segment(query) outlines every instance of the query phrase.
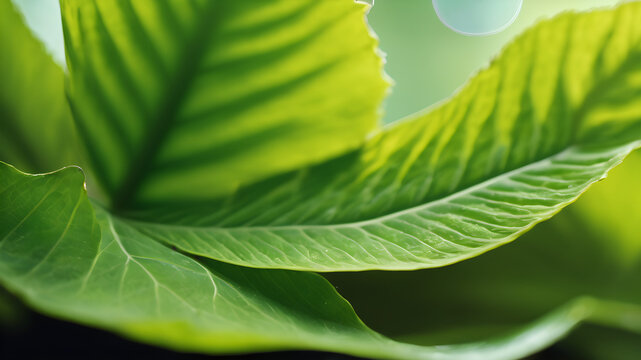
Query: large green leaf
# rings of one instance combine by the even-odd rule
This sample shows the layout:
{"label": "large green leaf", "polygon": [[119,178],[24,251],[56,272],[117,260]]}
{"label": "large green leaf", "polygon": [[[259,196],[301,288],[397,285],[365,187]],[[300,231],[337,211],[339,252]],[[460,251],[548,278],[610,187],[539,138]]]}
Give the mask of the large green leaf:
{"label": "large green leaf", "polygon": [[230,197],[198,205],[159,207],[133,215],[153,222],[134,224],[141,232],[188,252],[245,266],[323,271],[380,269],[412,269],[442,266],[466,259],[515,239],[539,222],[549,218],[580,195],[591,184],[600,179],[638,145],[641,134],[641,3],[635,2],[613,9],[581,14],[569,13],[536,26],[513,42],[489,67],[471,80],[455,97],[425,114],[419,114],[372,137],[361,150],[325,164],[275,178],[244,189]]}
{"label": "large green leaf", "polygon": [[379,119],[379,106],[388,86],[382,72],[382,60],[376,53],[376,40],[369,32],[364,16],[368,6],[351,0],[329,1],[236,1],[192,0],[188,1],[62,0],[62,10],[70,78],[69,95],[76,120],[92,161],[92,168],[116,208],[139,207],[148,204],[205,199],[231,193],[239,187],[275,174],[329,158],[360,146]]}
{"label": "large green leaf", "polygon": [[[641,287],[638,280],[641,275],[641,241],[638,230],[641,217],[639,182],[641,171],[641,152],[634,153],[604,181],[596,185],[575,203],[551,220],[537,227],[514,243],[475,259],[445,268],[413,272],[377,272],[353,274],[327,274],[331,282],[337,286],[367,323],[388,335],[431,344],[435,343],[468,341],[521,325],[561,305],[585,296],[606,300],[598,306],[600,315],[595,318],[598,324],[624,327],[637,333],[629,340],[641,345]],[[588,343],[581,343],[584,350],[589,350]],[[606,345],[605,339],[597,343]],[[417,333],[422,336],[408,336]]]}
{"label": "large green leaf", "polygon": [[34,38],[24,24],[22,18],[9,0],[0,0],[0,160],[8,162],[27,170],[38,172],[54,170],[71,163],[72,159],[77,160],[77,149],[74,145],[75,135],[71,118],[64,94],[64,75],[62,69],[55,64],[40,42]]}
{"label": "large green leaf", "polygon": [[[29,175],[0,163],[0,273],[0,282],[36,308],[48,314],[112,330],[141,341],[181,350],[214,353],[274,349],[301,348],[335,351],[370,357],[396,359],[467,359],[472,358],[513,359],[535,352],[561,337],[581,320],[590,317],[599,304],[588,299],[573,303],[516,332],[481,342],[453,346],[423,347],[394,342],[371,331],[358,319],[347,302],[338,295],[333,287],[318,275],[292,271],[250,269],[181,254],[143,235],[90,202],[83,188],[83,177],[78,168],[69,168],[47,175]],[[609,316],[616,319],[622,312],[615,312]]]}

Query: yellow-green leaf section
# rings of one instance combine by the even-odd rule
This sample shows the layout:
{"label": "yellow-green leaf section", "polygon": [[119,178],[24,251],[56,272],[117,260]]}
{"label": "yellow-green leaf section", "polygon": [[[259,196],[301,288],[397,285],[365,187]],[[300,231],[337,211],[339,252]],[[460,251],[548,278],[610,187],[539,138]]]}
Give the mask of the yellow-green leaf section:
{"label": "yellow-green leaf section", "polygon": [[382,71],[382,60],[375,50],[378,43],[370,32],[365,20],[366,5],[349,0],[316,1],[312,0],[299,1],[143,0],[106,0],[100,1],[62,0],[62,12],[70,80],[68,92],[74,116],[91,160],[92,168],[115,208],[125,209],[175,201],[200,201],[232,193],[240,187],[279,173],[322,161],[360,146],[379,121],[379,107],[388,85]]}
{"label": "yellow-green leaf section", "polygon": [[613,9],[582,13],[567,13],[538,25],[516,39],[490,64],[448,101],[378,133],[362,149],[324,164],[270,179],[217,201],[164,207],[129,214],[145,221],[134,224],[144,233],[188,252],[244,266],[322,271],[346,271],[376,269],[399,270],[437,267],[467,259],[515,239],[540,221],[547,220],[602,177],[640,143],[641,135],[641,2],[631,2]]}

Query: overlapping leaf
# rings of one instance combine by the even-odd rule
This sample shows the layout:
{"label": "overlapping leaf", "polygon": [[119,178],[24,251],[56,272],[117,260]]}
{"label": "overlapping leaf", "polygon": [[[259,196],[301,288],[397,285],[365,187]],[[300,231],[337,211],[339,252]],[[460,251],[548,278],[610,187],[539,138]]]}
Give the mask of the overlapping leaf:
{"label": "overlapping leaf", "polygon": [[[638,234],[641,205],[639,187],[639,175],[641,171],[641,153],[635,152],[603,182],[596,185],[580,199],[556,217],[532,230],[517,242],[472,260],[446,268],[414,272],[398,272],[346,274],[328,274],[329,280],[338,287],[368,324],[388,334],[408,338],[412,335],[413,340],[425,343],[435,343],[468,341],[501,332],[518,324],[522,324],[574,299],[586,296],[608,300],[596,305],[595,319],[598,324],[608,326],[612,325],[636,332],[627,340],[639,345],[641,338],[641,287],[637,284],[641,271],[641,242]],[[599,339],[598,344],[580,343],[578,347],[586,352],[607,341]],[[379,313],[382,306],[389,310],[384,317]],[[618,358],[613,355],[582,358]]]}
{"label": "overlapping leaf", "polygon": [[238,187],[272,175],[324,160],[360,146],[369,132],[375,128],[380,104],[388,86],[382,75],[382,59],[375,53],[376,41],[368,31],[364,17],[367,6],[350,1],[222,1],[218,0],[156,1],[109,0],[105,1],[63,0],[62,7],[70,80],[69,95],[76,120],[92,161],[92,168],[117,209],[174,201],[205,200],[235,191]]}
{"label": "overlapping leaf", "polygon": [[641,136],[641,6],[638,2],[587,14],[567,14],[541,24],[519,37],[486,69],[473,78],[456,96],[425,114],[413,117],[372,137],[362,150],[322,165],[272,179],[215,202],[202,205],[186,204],[182,212],[177,205],[156,208],[136,216],[162,223],[173,222],[179,226],[139,223],[134,225],[148,235],[192,253],[246,266],[331,271],[379,269],[412,269],[442,266],[462,260],[509,242],[576,199],[591,184],[600,179],[638,145]]}
{"label": "overlapping leaf", "polygon": [[300,348],[337,351],[363,356],[394,359],[467,359],[471,356],[498,359],[518,358],[539,350],[562,336],[581,320],[591,315],[592,305],[588,301],[571,304],[519,331],[487,341],[453,346],[423,347],[394,342],[373,332],[363,325],[351,308],[323,278],[313,274],[280,270],[257,270],[187,256],[172,250],[143,235],[98,207],[93,208],[83,188],[83,176],[77,168],[68,168],[49,175],[28,175],[0,162],[0,210],[4,216],[0,220],[0,281],[37,309],[53,315],[112,330],[139,340],[176,349],[213,353],[271,349]]}
{"label": "overlapping leaf", "polygon": [[75,134],[71,117],[64,94],[64,75],[62,69],[54,63],[50,56],[24,25],[22,19],[10,1],[2,0],[0,6],[0,161],[6,161],[27,170],[38,172],[56,170],[74,160],[78,160],[77,148],[74,146]]}

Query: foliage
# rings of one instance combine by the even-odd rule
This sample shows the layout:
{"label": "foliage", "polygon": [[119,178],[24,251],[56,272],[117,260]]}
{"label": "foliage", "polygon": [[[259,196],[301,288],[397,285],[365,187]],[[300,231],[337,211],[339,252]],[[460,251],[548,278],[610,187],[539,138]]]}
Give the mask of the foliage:
{"label": "foliage", "polygon": [[[641,332],[639,297],[596,290],[550,294],[545,306],[568,303],[527,326],[475,342],[457,337],[450,346],[419,346],[393,341],[368,329],[326,279],[305,271],[404,270],[438,267],[465,260],[509,242],[566,207],[641,144],[641,2],[588,13],[570,13],[542,22],[519,37],[448,101],[389,127],[378,127],[379,107],[388,85],[374,39],[363,18],[368,6],[350,1],[250,1],[62,0],[68,75],[54,64],[26,29],[8,0],[1,0],[0,72],[10,80],[0,85],[0,137],[0,214],[0,282],[35,308],[51,315],[118,332],[138,340],[179,350],[218,353],[298,348],[325,350],[379,358],[438,359],[486,358],[509,359],[525,356],[550,345],[584,320]],[[497,279],[533,251],[522,245],[433,272],[434,283],[455,284],[460,293],[426,295],[429,309],[473,297],[482,315],[486,304],[501,304],[506,289],[488,282],[487,296],[467,293],[480,278]],[[557,228],[546,236],[548,240],[525,243],[543,250],[561,249],[586,262],[598,249],[557,245],[565,230]],[[547,266],[538,272],[546,285],[551,274],[574,268],[575,263],[561,261],[559,269]],[[526,306],[513,310],[524,318],[539,313]],[[83,172],[74,166],[43,173],[73,163],[89,173],[89,198]],[[609,259],[608,268],[625,263],[621,258]],[[521,285],[520,273],[514,272],[513,286]]]}

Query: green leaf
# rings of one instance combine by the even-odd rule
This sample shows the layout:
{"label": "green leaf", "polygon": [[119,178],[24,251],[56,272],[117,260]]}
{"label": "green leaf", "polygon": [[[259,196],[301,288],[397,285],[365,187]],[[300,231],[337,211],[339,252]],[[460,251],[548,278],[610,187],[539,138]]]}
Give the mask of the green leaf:
{"label": "green leaf", "polygon": [[36,172],[51,171],[69,164],[78,157],[77,148],[73,145],[76,140],[71,117],[64,94],[64,75],[62,70],[45,51],[44,47],[30,32],[25,25],[22,18],[10,0],[0,0],[0,80],[0,146],[0,160],[8,162],[27,170]]}
{"label": "green leaf", "polygon": [[233,192],[241,186],[335,156],[360,146],[379,118],[378,109],[387,88],[387,82],[382,75],[382,60],[375,52],[377,41],[369,32],[364,16],[368,6],[351,0],[331,1],[200,1],[112,0],[104,1],[62,0],[62,9],[70,76],[69,94],[74,114],[92,162],[92,167],[115,207],[121,209],[178,201],[201,201]]}
{"label": "green leaf", "polygon": [[78,168],[67,168],[48,175],[29,175],[0,163],[0,266],[0,282],[34,307],[48,314],[111,330],[141,341],[180,350],[219,353],[296,348],[336,351],[362,356],[393,359],[466,359],[479,356],[495,359],[514,359],[536,352],[562,336],[581,320],[590,316],[597,303],[588,299],[573,303],[516,332],[482,342],[450,346],[424,347],[394,342],[375,333],[363,325],[347,302],[340,297],[332,286],[318,275],[291,271],[250,269],[181,254],[158,243],[91,203],[83,188],[83,177]]}
{"label": "green leaf", "polygon": [[347,271],[376,269],[399,270],[438,267],[467,259],[514,240],[539,222],[548,219],[570,203],[641,143],[641,3],[635,2],[612,9],[583,14],[569,13],[536,26],[513,42],[488,68],[477,75],[453,98],[434,109],[393,126],[372,137],[361,150],[325,164],[275,178],[244,189],[234,195],[200,205],[161,207],[129,215],[148,221],[134,224],[141,232],[187,252],[245,266],[322,271]]}
{"label": "green leaf", "polygon": [[[368,324],[386,334],[405,339],[414,334],[423,334],[411,338],[426,344],[469,341],[499,333],[510,327],[520,326],[562,305],[587,296],[598,300],[591,321],[602,326],[611,326],[633,331],[637,346],[641,341],[641,288],[638,283],[641,272],[641,256],[638,226],[641,216],[641,205],[638,182],[641,171],[641,153],[635,152],[603,182],[596,185],[577,201],[551,220],[538,226],[516,242],[469,261],[444,268],[413,272],[380,272],[349,274],[327,274],[330,281],[337,286]],[[386,309],[385,316],[381,316],[381,309]]]}

